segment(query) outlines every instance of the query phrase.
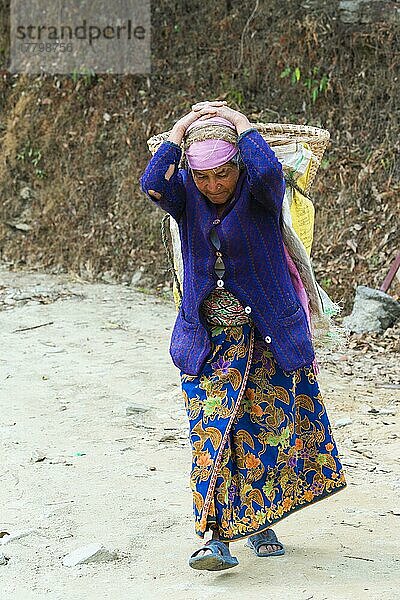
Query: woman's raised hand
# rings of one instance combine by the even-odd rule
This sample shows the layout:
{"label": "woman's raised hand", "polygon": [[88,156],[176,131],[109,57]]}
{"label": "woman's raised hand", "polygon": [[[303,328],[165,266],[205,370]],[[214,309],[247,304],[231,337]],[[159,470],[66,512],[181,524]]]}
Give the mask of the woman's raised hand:
{"label": "woman's raised hand", "polygon": [[190,125],[199,118],[198,114],[192,111],[182,117],[174,124],[173,129],[177,130],[178,131],[182,134],[182,136],[185,134],[186,130],[189,126]]}
{"label": "woman's raised hand", "polygon": [[193,111],[197,111],[202,109],[206,107],[215,107],[215,108],[227,105],[227,101],[221,101],[215,100],[217,101],[205,101],[197,103],[191,106]]}
{"label": "woman's raised hand", "polygon": [[[169,140],[180,145],[187,129],[190,125],[201,117],[201,115],[198,111],[191,110],[191,111],[179,119],[174,125],[170,133]],[[200,104],[206,104],[205,102]]]}
{"label": "woman's raised hand", "polygon": [[216,116],[224,118],[231,122],[235,127],[239,134],[252,126],[246,116],[238,111],[228,107],[226,101],[205,101],[194,104],[191,111],[179,119],[175,124],[170,132],[169,141],[176,143],[180,145],[187,129],[191,124],[197,120],[203,121]]}
{"label": "woman's raised hand", "polygon": [[186,130],[189,126],[192,123],[198,119],[198,115],[192,111],[185,115],[176,122],[173,127],[168,138],[168,141],[173,142],[180,145],[185,134]]}
{"label": "woman's raised hand", "polygon": [[225,101],[213,101],[211,102],[201,102],[192,106],[192,111],[198,115],[199,120],[204,121],[209,118],[218,116],[224,118],[232,123],[236,127],[238,134],[252,126],[244,114],[227,106]]}

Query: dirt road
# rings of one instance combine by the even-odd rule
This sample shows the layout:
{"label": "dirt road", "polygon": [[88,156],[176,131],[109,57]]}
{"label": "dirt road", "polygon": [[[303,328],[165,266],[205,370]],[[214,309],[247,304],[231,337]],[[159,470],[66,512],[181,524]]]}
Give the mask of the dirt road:
{"label": "dirt road", "polygon": [[[320,381],[332,424],[338,444],[347,473],[348,489],[283,521],[274,528],[286,547],[286,556],[259,560],[239,542],[232,546],[241,566],[222,574],[195,572],[187,566],[187,556],[199,545],[193,531],[191,499],[188,483],[190,460],[186,421],[179,384],[179,373],[169,359],[168,344],[175,313],[172,303],[133,290],[127,286],[83,283],[65,277],[0,271],[0,451],[0,531],[11,533],[33,531],[0,547],[8,562],[0,566],[0,596],[2,600],[116,600],[137,599],[212,600],[216,598],[251,600],[394,600],[400,597],[400,558],[399,391],[376,387],[376,380],[398,384],[398,359],[392,355],[351,352],[324,356]],[[93,542],[119,554],[117,560],[67,567],[61,562],[67,553]]]}

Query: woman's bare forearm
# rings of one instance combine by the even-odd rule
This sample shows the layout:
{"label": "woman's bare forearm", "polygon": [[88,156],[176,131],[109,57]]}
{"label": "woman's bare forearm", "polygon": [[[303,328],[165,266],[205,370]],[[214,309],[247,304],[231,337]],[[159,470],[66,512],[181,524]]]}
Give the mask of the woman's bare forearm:
{"label": "woman's bare forearm", "polygon": [[185,133],[185,129],[181,127],[177,126],[177,124],[175,124],[170,132],[170,134],[168,138],[168,141],[175,143],[180,146]]}

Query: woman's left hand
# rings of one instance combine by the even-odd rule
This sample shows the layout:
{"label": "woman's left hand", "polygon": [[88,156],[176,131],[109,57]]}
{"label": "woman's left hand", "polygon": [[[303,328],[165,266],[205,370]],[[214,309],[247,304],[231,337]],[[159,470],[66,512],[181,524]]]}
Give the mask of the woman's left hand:
{"label": "woman's left hand", "polygon": [[192,106],[192,111],[199,114],[199,120],[206,120],[212,117],[221,117],[226,119],[234,125],[239,134],[252,126],[244,114],[229,107],[226,104],[219,101],[215,101],[213,102],[201,102]]}

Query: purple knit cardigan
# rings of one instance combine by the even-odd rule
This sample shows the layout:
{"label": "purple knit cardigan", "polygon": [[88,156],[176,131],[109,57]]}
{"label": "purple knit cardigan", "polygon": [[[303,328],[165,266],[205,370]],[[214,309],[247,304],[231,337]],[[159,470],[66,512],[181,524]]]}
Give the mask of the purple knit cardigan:
{"label": "purple knit cardigan", "polygon": [[[210,240],[210,231],[215,228],[221,243],[220,251],[225,265],[224,287],[234,294],[252,317],[255,325],[265,339],[280,367],[287,372],[313,363],[314,353],[306,315],[292,284],[285,255],[280,224],[280,218],[285,187],[282,166],[267,143],[254,128],[239,135],[238,146],[245,168],[239,177],[234,196],[222,216],[218,217],[216,206],[197,189],[190,172],[178,168],[182,149],[172,142],[164,142],[151,159],[141,179],[141,187],[153,202],[169,213],[179,225],[184,270],[183,299],[171,336],[170,355],[175,365],[185,374],[199,375],[212,349],[209,331],[200,310],[201,303],[216,286],[217,279],[214,268],[216,258],[215,249]],[[170,179],[166,179],[165,174],[171,163],[176,168]],[[161,199],[157,200],[148,194],[149,189],[161,193]]]}

